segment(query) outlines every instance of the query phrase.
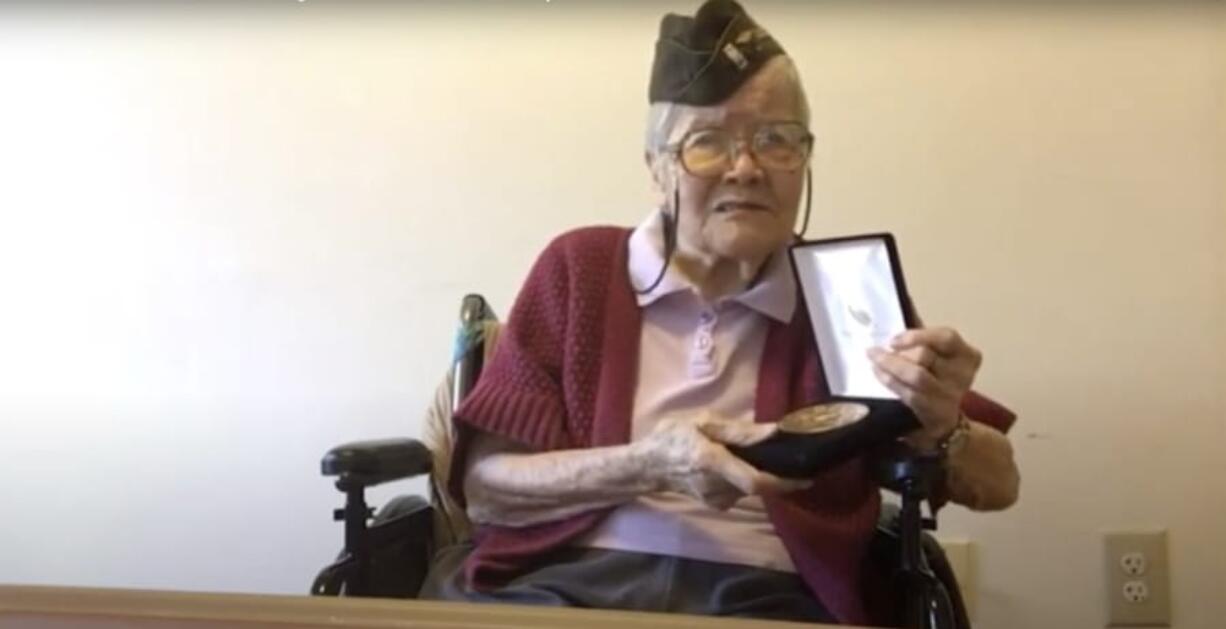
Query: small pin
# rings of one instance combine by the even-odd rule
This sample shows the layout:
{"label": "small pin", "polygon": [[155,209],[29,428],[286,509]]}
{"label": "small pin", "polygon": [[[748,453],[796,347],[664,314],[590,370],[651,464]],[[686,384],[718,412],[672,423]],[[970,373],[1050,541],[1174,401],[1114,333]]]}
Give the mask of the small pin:
{"label": "small pin", "polygon": [[852,318],[861,325],[868,326],[872,324],[872,318],[869,312],[854,307],[848,304],[847,308]]}
{"label": "small pin", "polygon": [[737,47],[731,43],[729,43],[724,46],[722,50],[727,57],[740,69],[744,69],[748,63],[747,59],[745,57]]}

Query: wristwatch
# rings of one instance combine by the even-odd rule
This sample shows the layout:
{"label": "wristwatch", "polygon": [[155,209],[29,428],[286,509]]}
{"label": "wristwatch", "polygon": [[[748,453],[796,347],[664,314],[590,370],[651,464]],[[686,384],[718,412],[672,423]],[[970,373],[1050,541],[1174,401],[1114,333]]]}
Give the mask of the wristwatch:
{"label": "wristwatch", "polygon": [[947,457],[958,453],[965,445],[968,439],[970,430],[969,420],[965,414],[959,414],[959,417],[953,429],[952,429],[936,443],[935,450],[941,455]]}

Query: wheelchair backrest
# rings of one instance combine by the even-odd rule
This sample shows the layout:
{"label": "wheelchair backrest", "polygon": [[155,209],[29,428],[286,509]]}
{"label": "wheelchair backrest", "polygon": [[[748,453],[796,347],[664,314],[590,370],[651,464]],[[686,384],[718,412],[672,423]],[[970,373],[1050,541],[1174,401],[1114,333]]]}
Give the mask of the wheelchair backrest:
{"label": "wheelchair backrest", "polygon": [[446,490],[449,479],[454,432],[451,415],[475,385],[483,367],[495,348],[500,325],[493,310],[480,294],[469,294],[462,299],[458,325],[453,346],[451,367],[444,380],[436,390],[433,402],[426,412],[421,439],[433,453],[433,467],[431,475],[431,499],[435,509],[434,531],[436,548],[469,539],[471,532],[471,525],[463,508],[454,501]]}

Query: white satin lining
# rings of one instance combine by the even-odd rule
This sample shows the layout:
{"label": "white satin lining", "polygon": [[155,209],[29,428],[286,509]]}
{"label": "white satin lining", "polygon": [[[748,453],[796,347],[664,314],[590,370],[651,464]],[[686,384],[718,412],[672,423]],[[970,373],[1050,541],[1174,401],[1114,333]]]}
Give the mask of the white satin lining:
{"label": "white satin lining", "polygon": [[792,251],[831,394],[839,397],[894,399],[899,397],[881,383],[874,373],[867,351],[872,346],[884,346],[893,336],[907,329],[891,267],[889,252],[884,239],[873,238],[800,247]]}

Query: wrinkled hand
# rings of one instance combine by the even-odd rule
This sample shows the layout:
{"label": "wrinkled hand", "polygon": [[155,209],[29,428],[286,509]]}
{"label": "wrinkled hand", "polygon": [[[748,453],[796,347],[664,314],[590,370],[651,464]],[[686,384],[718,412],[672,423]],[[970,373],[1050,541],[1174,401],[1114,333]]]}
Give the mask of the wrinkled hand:
{"label": "wrinkled hand", "polygon": [[982,361],[982,353],[966,342],[954,329],[944,327],[909,329],[892,339],[888,348],[873,348],[868,351],[877,376],[885,386],[898,395],[903,402],[915,412],[923,427],[905,438],[911,445],[925,449],[931,449],[956,426],[960,413],[960,403],[970,388]]}
{"label": "wrinkled hand", "polygon": [[679,492],[690,496],[713,508],[726,510],[745,495],[784,493],[807,488],[810,482],[781,478],[755,468],[729,452],[725,445],[749,446],[770,437],[776,430],[776,425],[719,419],[708,415],[697,419],[666,418],[658,423],[650,434],[634,444],[643,449],[647,460],[660,482],[662,490]]}

